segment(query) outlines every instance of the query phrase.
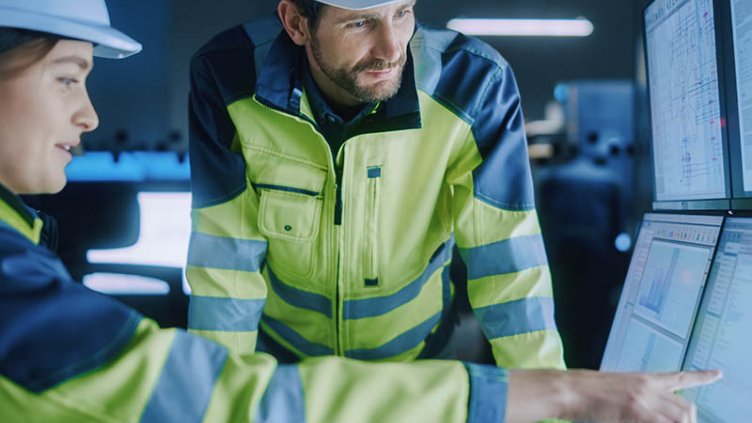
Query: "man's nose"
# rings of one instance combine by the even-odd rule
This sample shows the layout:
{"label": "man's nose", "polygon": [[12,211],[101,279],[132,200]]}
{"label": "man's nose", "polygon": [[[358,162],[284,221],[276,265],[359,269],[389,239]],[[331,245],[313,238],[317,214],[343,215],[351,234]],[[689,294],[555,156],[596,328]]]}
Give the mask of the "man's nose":
{"label": "man's nose", "polygon": [[378,38],[373,48],[373,52],[372,53],[375,58],[391,63],[397,62],[402,54],[397,32],[391,25],[381,25],[377,36]]}

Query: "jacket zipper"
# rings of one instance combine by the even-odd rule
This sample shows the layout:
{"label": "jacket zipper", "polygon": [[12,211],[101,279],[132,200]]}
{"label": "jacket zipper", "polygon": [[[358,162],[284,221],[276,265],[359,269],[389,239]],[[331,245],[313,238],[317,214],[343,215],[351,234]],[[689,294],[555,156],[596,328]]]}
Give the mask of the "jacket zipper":
{"label": "jacket zipper", "polygon": [[365,214],[364,237],[363,261],[364,265],[364,282],[366,286],[378,286],[378,259],[377,255],[378,251],[376,243],[379,215],[379,192],[381,176],[381,166],[371,166],[367,168],[367,184],[368,190]]}
{"label": "jacket zipper", "polygon": [[341,154],[341,167],[337,165],[337,157],[332,154],[336,178],[335,189],[336,187],[336,197],[334,215],[334,232],[337,240],[333,243],[336,260],[335,275],[335,313],[333,317],[335,340],[334,355],[343,355],[344,351],[341,338],[342,326],[341,308],[342,288],[341,284],[342,262],[341,258],[344,232],[342,225],[343,203],[342,199],[343,183],[343,175],[346,164],[346,158],[345,143],[340,145],[337,155]]}
{"label": "jacket zipper", "polygon": [[[337,226],[341,226],[342,222],[342,176],[343,170],[338,167],[335,161],[334,165],[335,169],[336,180],[335,184],[336,190],[336,198],[334,214],[334,224]],[[344,160],[344,151],[343,153],[343,162]],[[343,164],[344,167],[344,161]]]}
{"label": "jacket zipper", "polygon": [[[342,211],[342,170],[336,165],[336,158],[329,147],[328,143],[326,143],[331,165],[335,172],[335,187],[334,228],[329,232],[336,241],[332,243],[334,250],[333,259],[335,262],[334,270],[335,276],[334,312],[332,317],[334,332],[334,355],[341,355],[342,349],[340,337],[340,324],[341,320],[340,315],[340,268],[341,262],[340,258],[341,250],[340,246]],[[310,124],[317,133],[322,134],[316,122],[304,115],[294,115],[283,109],[272,106],[254,96],[254,100],[259,104],[277,113],[300,119]],[[344,143],[340,147],[341,151],[345,148]],[[344,166],[344,150],[343,152],[343,168]]]}

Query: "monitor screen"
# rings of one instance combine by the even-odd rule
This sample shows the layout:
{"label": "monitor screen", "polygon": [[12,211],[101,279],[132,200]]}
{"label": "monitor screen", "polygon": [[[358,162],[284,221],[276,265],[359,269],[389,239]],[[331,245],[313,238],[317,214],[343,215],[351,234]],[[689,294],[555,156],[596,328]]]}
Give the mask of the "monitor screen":
{"label": "monitor screen", "polygon": [[[730,187],[725,158],[727,154],[724,144],[725,135],[718,65],[718,50],[716,46],[715,15],[713,0],[656,0],[645,9],[644,16],[655,179],[656,208],[676,208],[669,204],[702,200],[723,200],[730,198]],[[717,205],[697,208],[726,208],[728,200]]]}
{"label": "monitor screen", "polygon": [[686,215],[647,213],[644,219],[639,233],[601,365],[601,370],[624,371],[675,371],[680,369],[697,309],[723,221],[723,216]]}
{"label": "monitor screen", "polygon": [[684,395],[697,403],[699,422],[745,422],[752,414],[752,363],[749,358],[752,351],[752,338],[749,333],[752,326],[752,218],[728,218],[723,230],[708,282],[698,314],[684,364],[684,369],[720,369],[724,371],[723,379],[706,387],[685,391]]}
{"label": "monitor screen", "polygon": [[733,189],[734,209],[752,209],[752,13],[752,9],[746,0],[728,0],[722,2],[718,11],[721,23],[719,27],[722,38],[724,79],[727,99],[729,149],[730,147],[731,184]]}
{"label": "monitor screen", "polygon": [[737,106],[739,118],[741,142],[741,153],[743,166],[743,186],[745,191],[752,191],[752,8],[747,0],[731,0],[732,32],[733,36],[734,62],[736,81]]}

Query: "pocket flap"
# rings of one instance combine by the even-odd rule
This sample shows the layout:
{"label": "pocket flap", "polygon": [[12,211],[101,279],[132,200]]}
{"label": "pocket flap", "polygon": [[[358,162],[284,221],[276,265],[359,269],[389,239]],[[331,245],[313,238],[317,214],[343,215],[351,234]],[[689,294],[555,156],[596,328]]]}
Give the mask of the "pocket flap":
{"label": "pocket flap", "polygon": [[252,153],[255,157],[248,169],[250,178],[256,189],[269,189],[281,191],[295,192],[306,195],[317,196],[321,195],[327,178],[327,170],[312,163],[263,150],[254,149]]}
{"label": "pocket flap", "polygon": [[317,236],[323,203],[323,199],[315,196],[279,190],[264,189],[261,194],[259,216],[259,228],[261,233],[269,237],[301,242],[310,242]]}

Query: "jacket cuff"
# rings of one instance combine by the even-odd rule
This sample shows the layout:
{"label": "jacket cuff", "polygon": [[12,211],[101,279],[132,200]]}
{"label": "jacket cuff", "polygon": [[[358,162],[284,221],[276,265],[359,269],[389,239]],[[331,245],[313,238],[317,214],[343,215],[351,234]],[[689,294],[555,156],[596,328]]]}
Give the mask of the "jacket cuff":
{"label": "jacket cuff", "polygon": [[493,366],[464,363],[467,369],[470,380],[470,391],[468,409],[468,423],[504,422],[507,404],[508,382],[507,370]]}

